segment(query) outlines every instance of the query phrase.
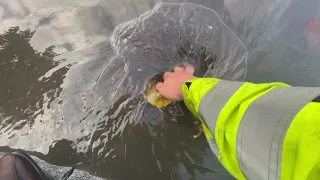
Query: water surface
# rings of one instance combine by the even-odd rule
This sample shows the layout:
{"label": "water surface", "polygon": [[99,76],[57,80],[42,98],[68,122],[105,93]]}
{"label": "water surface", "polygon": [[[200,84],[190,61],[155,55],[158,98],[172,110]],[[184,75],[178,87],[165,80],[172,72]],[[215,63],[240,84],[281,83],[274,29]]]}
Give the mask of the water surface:
{"label": "water surface", "polygon": [[[10,151],[16,149],[24,149],[52,164],[71,166],[81,162],[79,168],[104,178],[121,179],[232,179],[216,160],[203,137],[195,140],[191,137],[197,131],[195,120],[182,104],[177,103],[160,112],[146,103],[141,94],[146,79],[155,74],[166,70],[178,63],[189,62],[196,66],[198,76],[217,77],[257,82],[282,81],[293,85],[316,86],[320,84],[319,79],[318,44],[310,43],[303,32],[310,19],[319,15],[319,5],[318,1],[277,0],[267,1],[239,0],[211,1],[187,1],[198,5],[188,4],[159,4],[153,0],[122,0],[72,1],[16,0],[8,1],[0,0],[0,46],[0,141],[1,151]],[[167,1],[175,3],[186,1]]]}

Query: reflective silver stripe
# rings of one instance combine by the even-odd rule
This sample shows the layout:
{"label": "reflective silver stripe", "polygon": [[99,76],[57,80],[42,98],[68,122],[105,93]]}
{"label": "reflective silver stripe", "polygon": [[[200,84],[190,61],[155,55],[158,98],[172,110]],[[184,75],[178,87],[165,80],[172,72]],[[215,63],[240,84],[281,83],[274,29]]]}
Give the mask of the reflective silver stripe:
{"label": "reflective silver stripe", "polygon": [[220,154],[219,151],[218,147],[214,138],[208,138],[207,136],[207,141],[209,145],[210,148],[217,158],[218,157],[219,157]]}
{"label": "reflective silver stripe", "polygon": [[200,116],[205,122],[207,126],[211,132],[214,137],[215,134],[215,129],[216,121],[218,118],[220,112],[227,102],[231,97],[244,83],[245,82],[228,81],[224,80],[220,80],[212,89],[205,94],[201,100],[198,111]]}
{"label": "reflective silver stripe", "polygon": [[278,87],[260,97],[251,103],[243,116],[238,129],[237,136],[237,156],[240,168],[247,178],[251,180],[280,179],[282,155],[282,146],[285,135],[289,126],[296,115],[305,105],[320,94],[320,88],[285,87]]}

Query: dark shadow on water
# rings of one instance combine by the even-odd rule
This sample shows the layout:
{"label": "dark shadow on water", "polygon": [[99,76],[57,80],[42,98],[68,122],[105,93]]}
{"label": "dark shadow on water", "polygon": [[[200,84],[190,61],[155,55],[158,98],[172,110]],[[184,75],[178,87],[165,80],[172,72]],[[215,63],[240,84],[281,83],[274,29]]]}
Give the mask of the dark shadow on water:
{"label": "dark shadow on water", "polygon": [[32,126],[35,117],[43,113],[44,103],[49,107],[51,102],[61,93],[62,88],[60,88],[66,73],[70,66],[63,67],[56,71],[49,77],[42,77],[51,69],[55,67],[65,60],[55,61],[54,59],[57,55],[54,51],[54,46],[47,47],[43,52],[39,52],[33,49],[30,44],[30,40],[35,32],[29,29],[24,30],[20,30],[19,27],[12,27],[0,35],[0,80],[1,84],[0,89],[0,109],[3,117],[7,117],[2,121],[2,128],[13,125],[21,120],[23,122],[14,128],[19,129],[26,124]]}
{"label": "dark shadow on water", "polygon": [[[227,179],[231,177],[222,169],[215,170],[215,167],[208,167],[204,162],[204,157],[208,161],[217,162],[212,155],[204,138],[194,139],[191,136],[197,132],[196,125],[190,120],[192,116],[182,104],[177,104],[170,106],[175,110],[166,110],[164,113],[160,112],[155,108],[145,104],[143,109],[142,116],[139,123],[135,124],[127,124],[122,130],[119,126],[126,123],[130,118],[137,118],[134,111],[136,106],[141,103],[141,97],[134,98],[124,105],[122,103],[131,96],[127,95],[120,98],[112,106],[104,111],[103,118],[98,122],[96,130],[93,134],[79,138],[75,144],[71,143],[63,143],[59,142],[50,149],[48,157],[60,157],[51,160],[52,164],[70,165],[66,157],[59,155],[62,154],[75,155],[69,158],[72,163],[82,162],[79,168],[90,172],[93,174],[106,178],[108,177],[123,180],[130,178],[135,179],[197,179],[199,173],[203,175],[207,173],[214,174],[218,177]],[[73,146],[82,142],[90,142],[85,153],[74,153],[75,149]],[[184,168],[188,175],[185,178],[180,170]],[[102,111],[93,110],[90,114],[100,114]],[[182,113],[177,116],[176,112],[180,110]],[[116,133],[121,129],[122,133]],[[174,117],[176,121],[171,121]],[[60,149],[66,149],[61,151]]]}
{"label": "dark shadow on water", "polygon": [[[180,112],[186,112],[177,116],[166,110],[163,115],[156,109],[152,107],[146,108],[149,114],[153,112],[163,118],[155,117],[156,122],[152,124],[145,122],[140,124],[126,126],[121,136],[114,137],[103,143],[103,142],[96,146],[92,143],[86,153],[79,153],[76,149],[77,143],[64,139],[54,142],[50,147],[49,153],[45,155],[35,152],[27,152],[30,154],[38,157],[52,164],[62,166],[74,166],[79,163],[77,169],[86,171],[92,174],[105,178],[112,178],[120,180],[131,179],[153,179],[157,180],[168,179],[180,180],[181,179],[198,179],[201,173],[203,177],[207,174],[215,174],[211,178],[226,179],[232,179],[223,168],[219,166],[217,160],[213,156],[203,136],[198,139],[193,139],[192,135],[196,133],[197,126],[194,122],[189,120],[192,116],[183,104],[177,103],[170,108],[180,108]],[[94,133],[92,142],[102,139],[106,139],[104,132],[112,128],[112,124],[107,124],[116,121],[116,119],[110,119],[107,121],[101,122],[97,131]],[[0,147],[0,152],[11,152],[16,150],[8,147]],[[205,161],[215,162],[213,166],[206,165]],[[176,121],[169,120],[174,116]],[[121,117],[114,117],[119,119],[121,124]],[[115,106],[120,105],[116,103]]]}

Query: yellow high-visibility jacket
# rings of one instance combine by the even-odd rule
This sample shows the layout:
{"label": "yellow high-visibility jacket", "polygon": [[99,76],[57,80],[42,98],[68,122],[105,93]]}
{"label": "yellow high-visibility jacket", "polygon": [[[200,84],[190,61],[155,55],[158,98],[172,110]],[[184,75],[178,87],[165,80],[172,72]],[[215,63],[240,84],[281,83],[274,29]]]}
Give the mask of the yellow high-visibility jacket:
{"label": "yellow high-visibility jacket", "polygon": [[292,87],[283,83],[272,83],[256,84],[245,82],[228,81],[212,78],[197,78],[181,84],[184,102],[188,108],[201,122],[203,126],[205,135],[211,149],[221,163],[228,171],[232,175],[237,179],[264,180],[306,180],[320,180],[320,88],[316,87]]}

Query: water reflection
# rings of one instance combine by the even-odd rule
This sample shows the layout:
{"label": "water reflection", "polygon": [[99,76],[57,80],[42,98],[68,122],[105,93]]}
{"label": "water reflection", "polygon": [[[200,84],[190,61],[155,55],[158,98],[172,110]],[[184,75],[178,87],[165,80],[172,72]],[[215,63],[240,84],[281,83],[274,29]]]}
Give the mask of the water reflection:
{"label": "water reflection", "polygon": [[20,30],[19,27],[12,27],[0,35],[0,54],[1,58],[0,67],[0,79],[1,83],[0,92],[0,99],[1,115],[6,118],[1,121],[1,136],[5,135],[2,133],[9,131],[5,136],[10,139],[16,138],[14,133],[9,132],[13,130],[20,129],[26,125],[32,127],[34,123],[35,117],[43,113],[44,106],[50,106],[53,100],[60,95],[62,89],[60,86],[63,82],[64,77],[70,66],[63,67],[58,70],[49,77],[41,78],[45,73],[65,60],[63,59],[56,61],[52,60],[58,55],[53,51],[54,46],[47,47],[43,52],[39,52],[33,49],[30,45],[30,40],[35,32],[28,29],[24,30]]}
{"label": "water reflection", "polygon": [[[214,11],[190,4],[160,4],[153,10],[131,21],[117,27],[112,38],[112,45],[116,55],[104,65],[101,72],[93,85],[86,91],[81,93],[81,105],[85,112],[76,115],[61,111],[65,119],[75,118],[78,123],[77,127],[81,132],[75,143],[78,153],[83,152],[84,166],[89,165],[94,168],[97,174],[122,179],[156,178],[161,179],[199,178],[207,176],[216,176],[220,178],[230,178],[220,166],[207,166],[208,162],[217,162],[211,153],[205,141],[195,141],[191,138],[196,126],[191,123],[194,119],[181,104],[173,105],[163,113],[159,112],[156,108],[149,106],[144,100],[141,93],[144,87],[145,81],[151,76],[165,70],[176,63],[187,62],[195,64],[200,75],[215,76],[236,79],[242,77],[245,72],[244,66],[240,66],[245,60],[247,51],[245,47],[224,24]],[[183,121],[190,122],[189,128],[185,125],[175,123]],[[119,166],[125,167],[127,174],[123,173]]]}
{"label": "water reflection", "polygon": [[[87,40],[76,41],[73,35],[63,35],[66,39],[56,42],[60,56],[53,52],[51,62],[59,62],[40,73],[36,80],[44,81],[66,68],[69,70],[66,76],[59,74],[64,83],[59,84],[60,89],[59,94],[55,94],[56,99],[52,99],[40,101],[38,109],[41,113],[34,115],[35,126],[30,127],[23,125],[17,129],[9,129],[18,137],[14,140],[5,138],[11,134],[4,130],[2,138],[3,145],[7,145],[13,148],[22,148],[47,154],[44,159],[54,164],[65,165],[73,165],[81,161],[80,168],[103,177],[109,177],[119,179],[143,179],[147,178],[170,179],[195,179],[209,177],[230,178],[213,156],[204,139],[193,140],[192,136],[197,129],[193,118],[181,104],[172,105],[163,113],[148,105],[143,99],[142,92],[146,80],[152,75],[165,70],[177,63],[188,62],[196,65],[198,75],[205,76],[217,76],[232,79],[238,78],[244,74],[244,67],[237,69],[246,57],[246,48],[223,23],[214,11],[197,6],[190,5],[169,4],[157,7],[157,11],[150,11],[150,16],[139,23],[135,20],[129,22],[129,27],[141,26],[137,29],[133,28],[121,29],[121,25],[115,32],[112,45],[104,39],[98,40],[103,34],[108,34],[114,27],[116,21],[110,13],[100,5],[96,5],[86,8],[80,7],[76,9],[76,14],[84,20],[73,25],[83,30],[82,35],[89,40],[86,45],[92,48],[83,48],[80,43]],[[60,22],[59,13],[52,13],[39,19],[36,25],[38,34],[31,42],[37,48],[44,34],[56,34],[52,28],[48,30],[52,23]],[[175,13],[179,8],[183,13],[179,15]],[[39,97],[48,91],[38,92]],[[200,19],[203,17],[216,17],[211,19]],[[179,18],[184,18],[181,22],[177,24]],[[123,173],[124,166],[128,173]],[[56,61],[59,59],[66,59],[66,61]],[[112,54],[111,46],[116,54]],[[68,64],[73,64],[70,70]],[[14,119],[13,125],[18,121]]]}
{"label": "water reflection", "polygon": [[[304,23],[316,16],[317,2],[297,4],[303,1],[280,0],[267,1],[207,0],[187,0],[205,7],[195,6],[166,4],[146,13],[157,5],[158,0],[127,0],[41,1],[0,1],[1,16],[0,28],[2,32],[0,77],[3,84],[0,88],[0,134],[1,150],[8,151],[8,147],[25,149],[53,164],[73,166],[81,161],[79,168],[105,178],[128,179],[232,179],[219,164],[210,151],[204,139],[193,140],[192,135],[196,130],[194,120],[182,104],[172,105],[163,113],[145,103],[141,94],[146,79],[153,75],[168,69],[177,63],[188,62],[196,65],[198,76],[215,76],[231,79],[243,78],[245,72],[243,66],[231,66],[239,61],[243,62],[247,56],[246,47],[249,54],[249,71],[247,79],[258,82],[282,80],[299,84],[317,84],[310,81],[319,74],[314,70],[318,67],[316,47],[308,47],[308,42],[302,43]],[[168,0],[167,2],[187,2],[184,0]],[[217,13],[226,26],[220,22]],[[11,26],[19,26],[21,30],[15,28]],[[309,67],[308,71],[304,71],[304,67]],[[312,73],[305,73],[313,69]],[[140,18],[134,19],[144,13]]]}
{"label": "water reflection", "polygon": [[275,22],[274,28],[273,32],[278,31],[275,36],[271,36],[268,40],[256,46],[251,53],[248,61],[249,62],[248,80],[257,82],[276,81],[286,82],[292,85],[305,86],[320,86],[319,75],[316,69],[319,67],[318,59],[319,55],[318,50],[319,46],[308,39],[305,32],[305,28],[308,24],[310,20],[317,16],[319,5],[319,1],[295,1],[288,4],[288,8],[281,10],[282,14]]}

